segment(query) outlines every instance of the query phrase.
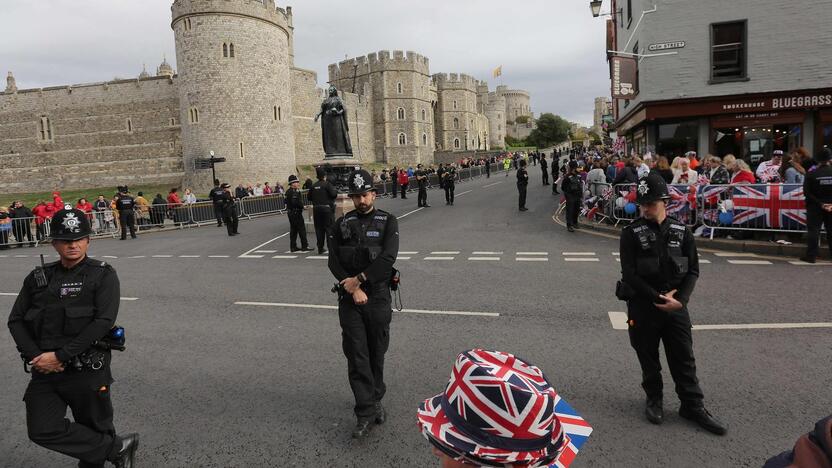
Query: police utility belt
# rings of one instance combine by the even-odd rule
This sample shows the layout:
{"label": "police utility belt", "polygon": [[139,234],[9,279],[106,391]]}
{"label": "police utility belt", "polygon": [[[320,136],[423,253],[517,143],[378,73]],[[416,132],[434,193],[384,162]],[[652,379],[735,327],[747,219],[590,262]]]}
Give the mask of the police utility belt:
{"label": "police utility belt", "polygon": [[[120,326],[114,326],[106,335],[92,344],[90,348],[72,358],[68,361],[63,363],[65,370],[78,372],[87,371],[96,371],[100,370],[104,367],[108,355],[111,350],[126,351],[126,340],[125,329]],[[22,354],[21,356],[24,362],[24,371],[31,374],[28,361]]]}
{"label": "police utility belt", "polygon": [[[636,260],[636,269],[639,276],[646,278],[653,278],[663,275],[661,260],[660,256],[653,255],[645,256],[646,252],[653,252],[653,248],[658,239],[656,233],[643,224],[632,229],[636,236],[640,247],[640,253]],[[670,224],[668,235],[668,247],[669,253],[668,258],[671,268],[669,281],[681,281],[688,272],[689,268],[689,258],[683,255],[681,246],[687,229],[684,225],[675,222]],[[636,298],[636,292],[630,285],[620,279],[616,284],[615,296],[620,300],[627,301]],[[667,293],[671,288],[669,284],[658,288],[661,294]]]}

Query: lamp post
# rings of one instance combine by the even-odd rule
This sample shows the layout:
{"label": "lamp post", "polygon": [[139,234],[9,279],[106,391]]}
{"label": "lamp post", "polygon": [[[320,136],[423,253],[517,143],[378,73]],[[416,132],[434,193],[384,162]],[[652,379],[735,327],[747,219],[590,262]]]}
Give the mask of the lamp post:
{"label": "lamp post", "polygon": [[601,13],[601,9],[603,1],[601,0],[590,0],[590,6],[593,17],[607,16],[611,16],[612,21],[616,23],[616,15],[621,15],[623,12],[622,7],[615,11],[611,11],[610,13]]}

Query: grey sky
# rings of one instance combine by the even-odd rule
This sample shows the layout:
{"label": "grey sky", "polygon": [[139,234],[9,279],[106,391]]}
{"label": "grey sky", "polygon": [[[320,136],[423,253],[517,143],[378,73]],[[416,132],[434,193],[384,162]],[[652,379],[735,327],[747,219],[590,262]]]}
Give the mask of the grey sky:
{"label": "grey sky", "polygon": [[[530,91],[534,113],[552,112],[574,121],[591,124],[594,97],[610,94],[605,52],[604,20],[592,18],[587,0],[521,0],[514,2],[490,0],[362,0],[350,3],[343,0],[301,0],[294,3],[296,65],[318,71],[319,86],[327,80],[327,64],[379,50],[412,50],[431,59],[431,72],[463,72],[488,81],[492,89],[497,83],[491,77],[492,68],[503,64],[503,84]],[[151,75],[165,54],[175,69],[174,37],[169,25],[171,0],[52,0],[46,1],[4,0],[0,20],[0,72],[13,71],[21,89],[135,77],[145,62]]]}

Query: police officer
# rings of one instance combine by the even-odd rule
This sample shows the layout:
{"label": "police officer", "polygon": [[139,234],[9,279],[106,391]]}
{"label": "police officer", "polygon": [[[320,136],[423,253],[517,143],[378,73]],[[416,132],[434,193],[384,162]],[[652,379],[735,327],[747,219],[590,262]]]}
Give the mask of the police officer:
{"label": "police officer", "polygon": [[339,218],[330,233],[329,269],[340,283],[339,305],[339,319],[342,330],[342,347],[348,363],[348,377],[356,402],[354,409],[357,422],[352,434],[354,438],[363,438],[368,435],[371,423],[382,424],[387,417],[381,402],[386,390],[383,377],[384,356],[389,344],[389,327],[392,315],[392,302],[389,288],[399,247],[398,223],[395,216],[374,207],[376,193],[369,173],[364,170],[357,170],[349,176],[349,195],[356,209]]}
{"label": "police officer", "polygon": [[221,201],[224,191],[224,189],[220,185],[219,179],[214,179],[214,187],[209,193],[209,198],[212,202],[214,212],[218,227],[222,227],[223,223],[222,205]]}
{"label": "police officer", "polygon": [[454,199],[455,183],[457,176],[456,168],[453,164],[449,164],[442,175],[444,180],[443,185],[445,193],[446,205],[454,205]]}
{"label": "police officer", "polygon": [[549,180],[548,165],[545,153],[541,153],[539,157],[540,161],[540,166],[542,173],[543,186],[549,185]]}
{"label": "police officer", "polygon": [[490,178],[491,166],[491,160],[490,158],[486,158],[485,163],[485,169],[487,178]]}
{"label": "police officer", "polygon": [[221,186],[223,192],[219,199],[219,203],[221,207],[223,221],[226,225],[228,236],[234,236],[239,234],[238,229],[239,220],[235,203],[235,198],[231,191],[231,186],[227,183],[223,183]]}
{"label": "police officer", "polygon": [[[50,223],[53,246],[61,260],[35,269],[26,277],[9,317],[8,326],[24,361],[24,368],[33,375],[24,395],[29,438],[36,444],[79,460],[79,467],[103,467],[107,460],[118,466],[132,466],[138,444],[138,434],[117,435],[113,423],[113,409],[110,394],[112,379],[110,351],[94,345],[111,332],[116,320],[120,301],[120,283],[115,271],[109,264],[86,257],[91,229],[86,213],[68,206],[53,217]],[[71,409],[75,421],[65,419],[67,407]]]}
{"label": "police officer", "polygon": [[415,174],[417,182],[418,189],[418,193],[417,202],[418,207],[431,207],[427,203],[427,191],[428,175],[427,171],[423,170],[422,164],[417,164],[417,170]]}
{"label": "police officer", "polygon": [[804,181],[804,192],[806,200],[807,214],[807,226],[808,234],[806,255],[800,259],[808,263],[816,263],[819,250],[820,225],[825,225],[828,245],[830,249],[830,255],[832,259],[832,167],[829,162],[832,158],[832,150],[825,148],[816,155],[817,168],[807,174]]}
{"label": "police officer", "polygon": [[574,232],[575,229],[579,228],[578,220],[583,192],[583,185],[577,171],[578,165],[576,161],[569,161],[568,166],[568,171],[561,184],[561,189],[565,195],[566,203],[565,209],[567,228],[568,232]]}
{"label": "police officer", "polygon": [[317,182],[313,184],[309,190],[308,197],[309,201],[313,206],[313,218],[316,236],[318,253],[321,254],[325,253],[324,247],[327,237],[327,233],[334,222],[335,203],[338,193],[334,186],[326,180],[326,174],[324,169],[319,166],[316,171]]}
{"label": "police officer", "polygon": [[677,394],[681,401],[680,416],[693,421],[714,434],[724,435],[728,428],[713,417],[704,407],[704,397],[698,381],[692,344],[691,324],[687,305],[699,275],[698,254],[692,233],[684,224],[666,214],[666,205],[669,195],[667,184],[658,173],[652,173],[640,180],[637,189],[637,200],[642,216],[622,231],[620,242],[620,254],[622,277],[616,291],[618,298],[627,301],[630,343],[636,352],[642,371],[642,386],[647,394],[646,417],[651,423],[661,424],[663,420],[663,388],[659,355],[659,341],[663,342],[669,366]]}
{"label": "police officer", "polygon": [[517,186],[519,194],[519,211],[527,211],[529,210],[525,207],[528,181],[529,177],[526,168],[526,160],[521,159],[519,163],[519,168],[516,175],[517,179]]}
{"label": "police officer", "polygon": [[[305,251],[309,251],[308,243],[303,215],[304,208],[304,204],[301,193],[299,189],[299,179],[294,175],[290,175],[288,179],[289,188],[285,194],[285,200],[288,218],[290,225],[290,249],[293,253],[299,250]],[[297,248],[297,238],[300,237],[301,243],[301,249]]]}
{"label": "police officer", "polygon": [[121,240],[126,240],[126,236],[128,228],[132,239],[137,238],[135,224],[135,214],[134,210],[135,204],[135,200],[129,193],[127,186],[122,186],[118,188],[119,192],[116,198],[116,208],[119,214],[119,222],[121,229]]}

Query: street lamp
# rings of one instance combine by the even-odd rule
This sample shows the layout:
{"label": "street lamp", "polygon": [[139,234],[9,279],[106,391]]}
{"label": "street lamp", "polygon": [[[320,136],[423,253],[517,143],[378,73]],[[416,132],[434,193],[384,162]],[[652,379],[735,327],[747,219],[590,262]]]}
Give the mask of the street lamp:
{"label": "street lamp", "polygon": [[614,23],[616,20],[616,14],[621,15],[624,9],[620,8],[616,11],[612,11],[609,13],[601,13],[602,0],[593,0],[589,2],[593,17],[606,16],[611,16]]}

